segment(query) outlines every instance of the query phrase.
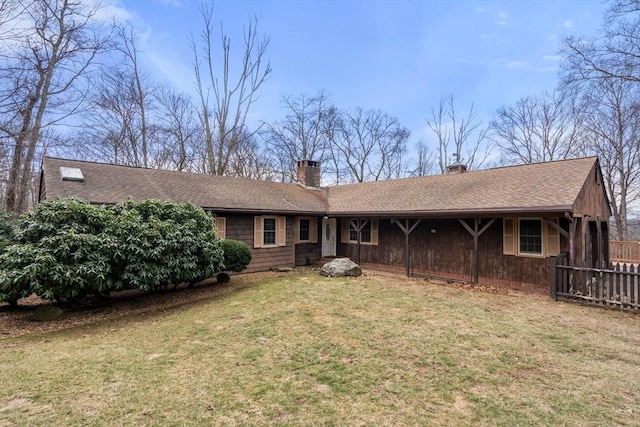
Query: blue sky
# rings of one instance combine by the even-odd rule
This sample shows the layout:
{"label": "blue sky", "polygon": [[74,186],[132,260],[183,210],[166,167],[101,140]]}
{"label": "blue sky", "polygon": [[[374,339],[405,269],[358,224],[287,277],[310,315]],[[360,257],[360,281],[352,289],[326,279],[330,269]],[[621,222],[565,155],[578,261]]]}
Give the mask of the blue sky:
{"label": "blue sky", "polygon": [[[264,84],[259,101],[252,111],[251,120],[271,122],[285,115],[279,103],[282,95],[312,94],[322,89],[331,95],[332,103],[343,108],[378,108],[398,118],[412,133],[411,142],[428,139],[424,117],[438,104],[440,97],[453,94],[459,113],[465,113],[472,101],[484,120],[489,120],[500,106],[512,104],[522,97],[552,90],[557,86],[560,60],[558,51],[562,38],[568,35],[593,36],[599,31],[606,4],[596,0],[544,1],[494,1],[346,0],[219,0],[214,3],[215,21],[221,22],[240,53],[243,27],[254,13],[259,19],[259,31],[270,38],[269,56],[273,70],[272,78]],[[121,15],[133,23],[140,36],[145,66],[157,79],[166,79],[182,91],[193,92],[192,55],[189,46],[189,34],[197,36],[203,26],[196,0],[111,0]]]}

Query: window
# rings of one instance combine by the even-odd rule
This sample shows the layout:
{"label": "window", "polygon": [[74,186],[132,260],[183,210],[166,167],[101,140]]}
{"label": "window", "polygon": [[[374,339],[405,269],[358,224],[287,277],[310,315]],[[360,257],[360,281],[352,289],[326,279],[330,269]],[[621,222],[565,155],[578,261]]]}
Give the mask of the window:
{"label": "window", "polygon": [[268,245],[276,245],[276,218],[264,218],[263,221],[263,245],[267,246]]}
{"label": "window", "polygon": [[510,255],[537,256],[552,256],[557,255],[560,251],[560,239],[559,222],[558,218],[503,218],[503,255]]}
{"label": "window", "polygon": [[302,241],[308,241],[309,239],[309,229],[310,225],[309,223],[309,219],[300,219],[299,226],[299,240]]}
{"label": "window", "polygon": [[254,219],[254,247],[258,248],[263,247],[267,247],[286,246],[286,217],[274,216],[256,216]]}
{"label": "window", "polygon": [[296,219],[295,238],[295,243],[317,243],[317,219],[313,217],[301,217]]}
{"label": "window", "polygon": [[360,234],[360,240],[361,244],[374,245],[378,244],[378,219],[344,219],[342,222],[342,237],[341,241],[344,243],[358,243],[358,227],[361,227]]}
{"label": "window", "polygon": [[543,237],[542,232],[542,219],[519,219],[519,253],[525,254],[543,255],[542,241]]}
{"label": "window", "polygon": [[[357,242],[358,238],[357,231],[352,222],[349,222],[349,242]],[[361,238],[361,242],[366,242],[365,238]],[[363,227],[363,235],[365,229]],[[369,225],[368,222],[367,225]]]}

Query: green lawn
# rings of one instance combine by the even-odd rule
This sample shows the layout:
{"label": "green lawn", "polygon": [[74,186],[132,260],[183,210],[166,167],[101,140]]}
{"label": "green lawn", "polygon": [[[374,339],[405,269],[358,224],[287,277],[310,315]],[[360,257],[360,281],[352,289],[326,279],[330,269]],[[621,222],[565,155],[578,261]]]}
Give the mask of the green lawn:
{"label": "green lawn", "polygon": [[640,413],[640,316],[555,302],[541,295],[500,295],[476,292],[422,281],[376,275],[354,279],[324,278],[311,273],[297,273],[284,277],[258,280],[233,293],[160,313],[127,317],[114,322],[97,324],[31,337],[0,340],[0,426],[19,425],[334,425],[638,425]]}

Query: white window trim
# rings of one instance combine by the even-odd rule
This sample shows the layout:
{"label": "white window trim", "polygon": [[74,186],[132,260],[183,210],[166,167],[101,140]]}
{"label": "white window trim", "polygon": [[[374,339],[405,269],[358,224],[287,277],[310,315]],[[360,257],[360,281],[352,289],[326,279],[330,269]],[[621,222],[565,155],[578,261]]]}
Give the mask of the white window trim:
{"label": "white window trim", "polygon": [[[546,244],[545,240],[546,236],[545,230],[546,226],[544,218],[540,217],[517,217],[517,239],[516,243],[517,247],[517,256],[530,257],[541,258],[545,257]],[[520,225],[522,220],[536,220],[540,222],[541,228],[541,233],[540,237],[541,241],[541,249],[540,253],[534,252],[525,252],[521,251],[521,232]]]}

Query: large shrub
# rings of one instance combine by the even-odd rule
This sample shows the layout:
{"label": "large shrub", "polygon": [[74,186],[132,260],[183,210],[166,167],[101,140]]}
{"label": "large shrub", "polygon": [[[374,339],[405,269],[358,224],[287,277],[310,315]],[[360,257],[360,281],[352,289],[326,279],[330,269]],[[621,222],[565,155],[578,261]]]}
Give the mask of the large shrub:
{"label": "large shrub", "polygon": [[79,199],[57,199],[51,202],[39,204],[35,211],[25,214],[18,220],[15,235],[15,242],[7,247],[0,256],[0,300],[15,304],[17,299],[34,293],[47,299],[79,298],[91,293],[98,294],[108,292],[113,278],[110,261],[115,247],[115,240],[105,232],[105,226],[112,221],[112,214],[106,209],[92,205]]}
{"label": "large shrub", "polygon": [[60,300],[83,297],[90,294],[102,294],[128,288],[150,290],[163,288],[173,283],[199,280],[209,277],[222,268],[223,257],[219,242],[215,237],[212,219],[201,209],[189,204],[181,204],[151,200],[140,202],[129,201],[112,207],[95,206],[74,197],[42,203],[32,212],[19,219],[15,239],[17,243],[7,246],[0,256],[0,301],[14,303],[20,298],[35,293],[44,298]]}
{"label": "large shrub", "polygon": [[234,272],[238,273],[246,269],[252,258],[252,252],[250,246],[243,242],[229,239],[226,239],[221,241],[223,253],[224,253],[224,270],[228,272]]}
{"label": "large shrub", "polygon": [[122,282],[143,290],[155,290],[180,282],[195,282],[211,276],[222,268],[222,252],[219,241],[215,237],[213,220],[201,209],[190,204],[181,204],[156,200],[148,200],[141,202],[128,201],[113,208],[119,221],[112,231],[118,242],[118,253],[116,258]]}

